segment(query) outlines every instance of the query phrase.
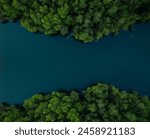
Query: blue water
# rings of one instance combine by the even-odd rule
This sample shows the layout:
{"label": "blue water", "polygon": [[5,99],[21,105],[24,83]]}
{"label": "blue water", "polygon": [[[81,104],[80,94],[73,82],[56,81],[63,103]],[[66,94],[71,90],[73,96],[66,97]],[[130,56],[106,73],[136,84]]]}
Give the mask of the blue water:
{"label": "blue water", "polygon": [[67,39],[61,36],[51,37],[40,34],[31,33],[16,23],[0,24],[0,102],[19,103],[38,92],[47,92],[61,89],[65,90],[76,89],[84,89],[89,85],[98,82],[98,81],[113,84],[118,87],[127,90],[133,89],[140,92],[141,95],[150,95],[150,23],[135,25],[133,32],[121,32],[118,36],[114,37],[109,36],[97,42],[88,44],[84,44],[71,38]]}

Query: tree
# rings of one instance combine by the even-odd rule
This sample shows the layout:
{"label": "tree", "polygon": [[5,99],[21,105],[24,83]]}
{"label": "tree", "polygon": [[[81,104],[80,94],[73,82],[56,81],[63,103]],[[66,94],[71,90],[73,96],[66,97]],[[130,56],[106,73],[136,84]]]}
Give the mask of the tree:
{"label": "tree", "polygon": [[28,99],[24,101],[24,103],[19,105],[15,105],[1,104],[0,107],[0,121],[9,122],[13,121],[28,122],[67,122],[112,122],[143,122],[150,121],[150,98],[145,96],[140,96],[134,91],[124,91],[112,85],[98,83],[98,84],[89,87],[81,92],[73,91],[69,93],[55,91],[48,94],[37,94]]}
{"label": "tree", "polygon": [[0,0],[0,22],[14,21],[18,21],[28,30],[32,32],[41,32],[47,35],[57,34],[66,35],[72,33],[76,39],[86,43],[96,41],[107,35],[112,34],[118,34],[118,32],[122,30],[126,30],[134,24],[137,23],[150,21],[150,0],[132,0],[128,1],[124,0],[117,1],[113,0],[73,0],[75,1],[67,0],[10,0]]}

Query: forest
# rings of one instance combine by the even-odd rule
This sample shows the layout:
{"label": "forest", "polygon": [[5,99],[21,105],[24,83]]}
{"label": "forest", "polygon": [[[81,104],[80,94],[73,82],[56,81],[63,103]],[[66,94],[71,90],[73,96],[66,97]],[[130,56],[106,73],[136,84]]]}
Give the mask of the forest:
{"label": "forest", "polygon": [[85,43],[96,41],[110,34],[114,35],[118,34],[121,30],[126,30],[131,29],[133,24],[142,22],[146,22],[150,21],[150,0],[0,0],[0,22],[5,23],[9,21],[12,22],[20,22],[21,25],[31,32],[40,32],[46,35],[55,35],[60,34],[64,36],[71,36],[78,40],[79,40]]}
{"label": "forest", "polygon": [[11,105],[4,103],[0,103],[0,121],[3,122],[43,122],[113,122],[135,122],[135,121],[139,122],[150,121],[150,98],[146,96],[140,96],[137,92],[133,91],[125,91],[118,88],[112,85],[101,83],[96,84],[88,87],[82,91],[76,91],[74,90],[69,92],[65,91],[57,91],[51,92],[47,94],[41,93],[37,94],[26,100],[21,104]]}

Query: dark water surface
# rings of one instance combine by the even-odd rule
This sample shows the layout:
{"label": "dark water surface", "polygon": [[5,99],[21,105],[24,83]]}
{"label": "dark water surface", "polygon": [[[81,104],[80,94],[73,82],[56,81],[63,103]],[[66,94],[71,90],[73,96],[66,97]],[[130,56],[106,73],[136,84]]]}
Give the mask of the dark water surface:
{"label": "dark water surface", "polygon": [[135,25],[135,30],[132,32],[123,32],[115,37],[107,37],[97,42],[89,44],[84,44],[74,40],[72,38],[68,39],[59,36],[55,37],[50,37],[39,34],[34,34],[29,32],[18,24],[14,23],[10,23],[4,25],[0,24],[0,102],[19,103],[38,92],[46,92],[54,90],[63,89],[67,90],[74,89],[81,89],[85,88],[89,85],[99,81],[113,84],[116,86],[126,90],[132,89],[138,91],[143,95],[150,95],[150,23],[145,24]]}

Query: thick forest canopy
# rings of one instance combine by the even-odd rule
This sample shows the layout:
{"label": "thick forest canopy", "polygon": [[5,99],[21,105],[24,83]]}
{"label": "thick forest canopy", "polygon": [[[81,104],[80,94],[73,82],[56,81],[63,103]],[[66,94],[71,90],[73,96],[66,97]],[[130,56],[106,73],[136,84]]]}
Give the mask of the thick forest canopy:
{"label": "thick forest canopy", "polygon": [[22,121],[52,122],[60,121],[67,122],[71,121],[72,122],[77,122],[81,121],[83,122],[112,121],[114,122],[119,121],[125,122],[125,121],[129,122],[140,121],[150,121],[150,98],[145,96],[139,96],[136,92],[132,91],[125,91],[117,88],[112,85],[103,84],[99,82],[98,84],[91,86],[84,90],[80,92],[75,91],[67,92],[58,91],[52,92],[48,94],[37,94],[26,100],[25,100],[23,104],[19,105],[15,105],[1,104],[0,107],[0,121],[9,122],[13,121],[17,121],[24,122]]}
{"label": "thick forest canopy", "polygon": [[85,42],[90,42],[98,40],[105,36],[112,34],[116,34],[120,32],[118,31],[124,30],[128,30],[129,27],[136,23],[150,21],[150,0],[0,0],[0,18],[1,22],[12,21],[19,21],[21,24],[23,26],[32,32],[42,32],[47,35],[57,34],[68,35],[72,35],[78,40]]}

